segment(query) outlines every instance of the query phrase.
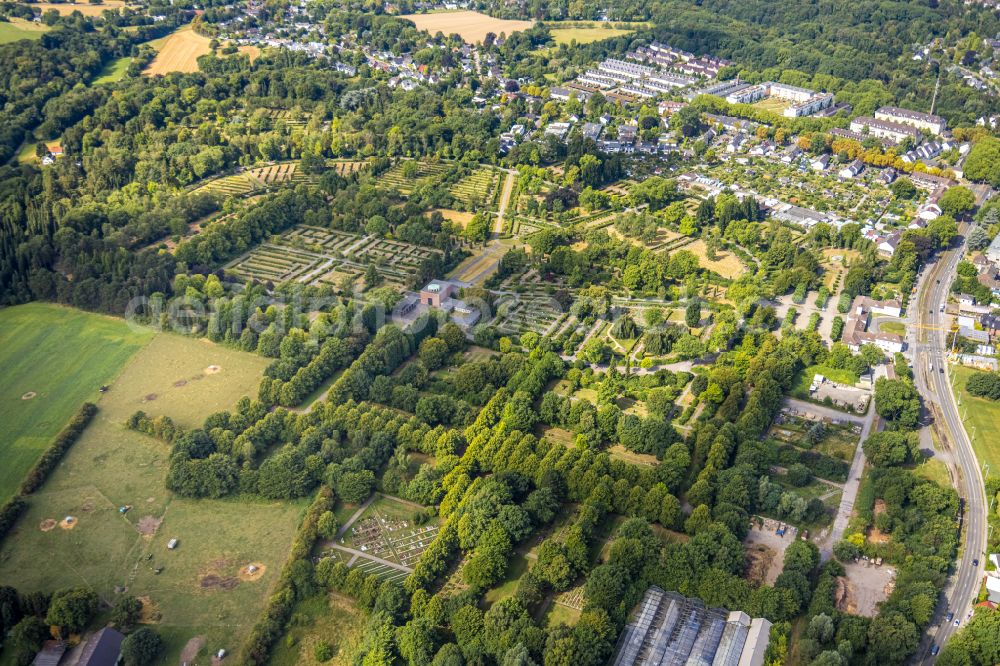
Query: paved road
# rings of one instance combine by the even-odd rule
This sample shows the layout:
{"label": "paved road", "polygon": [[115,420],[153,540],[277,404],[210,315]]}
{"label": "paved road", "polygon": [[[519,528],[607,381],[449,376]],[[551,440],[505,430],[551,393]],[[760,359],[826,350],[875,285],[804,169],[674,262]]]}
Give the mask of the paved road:
{"label": "paved road", "polygon": [[[867,413],[862,420],[862,429],[856,450],[849,469],[847,480],[844,484],[842,497],[830,531],[820,546],[821,558],[825,561],[832,558],[832,546],[842,539],[852,514],[859,488],[865,461],[864,453],[862,444],[871,433],[873,428],[878,429],[874,401],[870,401]],[[830,417],[843,419],[848,416],[838,412]],[[876,374],[881,374],[885,371],[883,365],[875,369]],[[818,411],[819,407],[809,407],[814,411]]]}
{"label": "paved road", "polygon": [[[944,593],[946,603],[939,604],[936,616],[937,624],[931,627],[928,638],[923,641],[914,661],[923,664],[930,664],[935,660],[930,654],[931,644],[943,645],[956,629],[951,623],[944,622],[945,615],[950,611],[963,621],[975,600],[983,570],[986,519],[984,489],[979,466],[953,397],[947,365],[945,331],[950,325],[949,317],[939,311],[946,302],[949,288],[964,250],[964,238],[961,247],[946,252],[927,270],[919,288],[916,318],[918,326],[914,348],[915,383],[930,411],[930,416],[946,436],[956,461],[959,475],[958,493],[966,500],[964,522],[965,543],[957,568]],[[972,559],[980,560],[979,566],[973,566]]]}

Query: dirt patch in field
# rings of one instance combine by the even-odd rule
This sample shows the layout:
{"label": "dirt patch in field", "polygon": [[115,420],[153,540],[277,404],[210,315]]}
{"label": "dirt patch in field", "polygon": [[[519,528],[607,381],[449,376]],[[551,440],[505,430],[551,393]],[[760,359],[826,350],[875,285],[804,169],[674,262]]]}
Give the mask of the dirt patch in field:
{"label": "dirt patch in field", "polygon": [[149,596],[141,596],[136,598],[142,605],[138,622],[141,624],[156,624],[162,619],[162,615],[158,608]]}
{"label": "dirt patch in field", "polygon": [[192,638],[186,643],[181,653],[180,658],[181,663],[192,663],[207,641],[204,636],[199,635]]}
{"label": "dirt patch in field", "polygon": [[217,574],[207,574],[200,579],[200,587],[203,589],[214,589],[229,590],[233,589],[239,585],[239,579],[231,576],[221,576]]}
{"label": "dirt patch in field", "polygon": [[80,511],[84,513],[88,513],[93,512],[95,508],[94,500],[91,498],[87,498],[80,507]]}
{"label": "dirt patch in field", "polygon": [[241,568],[238,575],[241,581],[255,581],[260,579],[266,571],[266,565],[259,563],[251,563]]}
{"label": "dirt patch in field", "polygon": [[882,499],[876,499],[874,506],[874,515],[877,516],[882,514],[887,511],[887,507],[886,502]]}
{"label": "dirt patch in field", "polygon": [[150,393],[145,396],[144,395],[143,402],[147,402],[154,401],[156,400],[158,396],[154,393]]}
{"label": "dirt patch in field", "polygon": [[25,393],[21,396],[21,400],[30,400],[36,397],[37,393],[33,391],[30,391]]}
{"label": "dirt patch in field", "polygon": [[181,380],[175,381],[173,385],[175,387],[182,387],[187,385],[188,381],[183,379]]}
{"label": "dirt patch in field", "polygon": [[44,532],[48,532],[52,530],[57,526],[57,522],[53,519],[45,519],[39,524],[39,529]]}
{"label": "dirt patch in field", "polygon": [[210,365],[204,369],[204,374],[208,375],[212,375],[217,374],[222,370],[221,366],[215,365]]}
{"label": "dirt patch in field", "polygon": [[70,516],[68,516],[59,522],[59,527],[65,530],[71,530],[75,528],[78,522],[77,518]]}
{"label": "dirt patch in field", "polygon": [[137,524],[137,529],[143,536],[152,537],[158,529],[163,519],[152,516],[145,516],[140,518]]}

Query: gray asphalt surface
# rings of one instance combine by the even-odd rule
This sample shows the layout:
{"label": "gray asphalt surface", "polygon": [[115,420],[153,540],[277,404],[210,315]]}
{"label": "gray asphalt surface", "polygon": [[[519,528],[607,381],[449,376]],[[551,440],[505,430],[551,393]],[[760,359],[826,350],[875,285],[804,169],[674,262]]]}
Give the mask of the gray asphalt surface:
{"label": "gray asphalt surface", "polygon": [[[930,418],[936,420],[945,433],[960,475],[958,493],[965,501],[963,549],[955,571],[944,592],[944,599],[938,606],[935,620],[913,661],[922,664],[932,664],[935,658],[929,654],[933,645],[942,646],[958,628],[944,619],[950,611],[963,625],[976,597],[983,570],[985,541],[986,509],[983,485],[980,469],[952,393],[947,364],[946,330],[951,324],[950,317],[939,309],[947,302],[948,292],[964,250],[964,237],[960,247],[946,252],[927,270],[919,286],[916,315],[910,318],[917,323],[913,356],[916,385],[924,400]],[[979,566],[972,566],[973,559],[979,559]]]}

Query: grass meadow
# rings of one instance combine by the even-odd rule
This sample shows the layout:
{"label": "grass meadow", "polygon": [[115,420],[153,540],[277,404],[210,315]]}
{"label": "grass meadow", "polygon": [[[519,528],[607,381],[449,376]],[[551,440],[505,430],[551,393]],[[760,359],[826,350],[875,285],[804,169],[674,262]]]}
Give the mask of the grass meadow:
{"label": "grass meadow", "polygon": [[49,29],[46,25],[25,20],[18,18],[11,18],[7,21],[0,22],[0,44],[4,44],[26,39],[30,39],[37,40]]}
{"label": "grass meadow", "polygon": [[967,367],[953,366],[952,384],[956,397],[960,401],[959,412],[980,464],[989,463],[989,476],[1000,476],[1000,439],[995,434],[1000,427],[1000,402],[972,396],[965,388],[969,378],[978,371]]}
{"label": "grass meadow", "polygon": [[111,382],[131,357],[154,338],[152,333],[132,331],[122,320],[49,304],[33,303],[0,310],[0,366],[4,371],[4,380],[0,386],[0,448],[4,462],[0,467],[0,502],[5,501],[15,493],[26,473],[85,401],[98,401],[100,386]]}
{"label": "grass meadow", "polygon": [[[144,337],[145,346],[117,363],[126,367],[117,378],[109,377],[110,391],[96,397],[89,394],[67,403],[70,414],[85,397],[98,401],[99,413],[40,491],[31,496],[28,510],[0,546],[0,580],[15,582],[20,591],[52,590],[71,585],[89,585],[110,604],[120,588],[148,601],[155,627],[168,646],[159,663],[176,664],[187,641],[202,636],[205,644],[190,665],[210,663],[209,655],[221,648],[237,651],[252,626],[284,562],[307,500],[277,503],[241,498],[221,500],[190,500],[173,496],[164,488],[169,449],[165,443],[126,429],[122,422],[138,408],[152,415],[166,414],[185,427],[196,427],[211,412],[232,407],[242,395],[253,395],[268,360],[197,339],[162,333]],[[115,320],[85,314],[83,340],[93,340],[102,326],[125,326]],[[57,314],[64,327],[83,313],[39,306],[42,318]],[[26,332],[14,337],[29,349],[46,343],[44,329],[32,336]],[[1,312],[5,340],[10,337],[10,319],[24,307]],[[241,575],[241,568],[255,563],[261,571],[252,581]],[[72,530],[52,525],[70,515],[78,518]],[[82,384],[71,376],[62,376],[63,387],[72,388]],[[174,551],[165,547],[172,537],[181,543]],[[128,503],[133,508],[122,516],[117,508]],[[4,360],[16,370],[17,359]],[[77,351],[80,345],[63,345]]]}

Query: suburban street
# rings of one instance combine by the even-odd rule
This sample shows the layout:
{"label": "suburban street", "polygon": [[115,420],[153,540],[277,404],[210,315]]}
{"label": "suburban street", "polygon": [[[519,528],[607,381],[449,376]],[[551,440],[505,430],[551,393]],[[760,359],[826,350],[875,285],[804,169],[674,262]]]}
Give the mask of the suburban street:
{"label": "suburban street", "polygon": [[[947,330],[950,325],[950,318],[940,310],[947,301],[949,288],[964,250],[964,237],[960,247],[943,253],[935,263],[929,267],[918,286],[915,315],[910,318],[916,329],[912,335],[915,382],[924,400],[928,428],[937,425],[939,434],[948,441],[941,444],[950,448],[957,467],[959,496],[965,500],[964,527],[965,540],[956,570],[944,591],[946,603],[939,605],[935,622],[913,661],[920,663],[932,663],[934,658],[930,653],[932,645],[942,646],[957,628],[944,619],[950,611],[964,622],[975,600],[983,569],[985,538],[985,499],[980,469],[954,399],[947,370]],[[974,558],[979,560],[978,566],[973,565]]]}

